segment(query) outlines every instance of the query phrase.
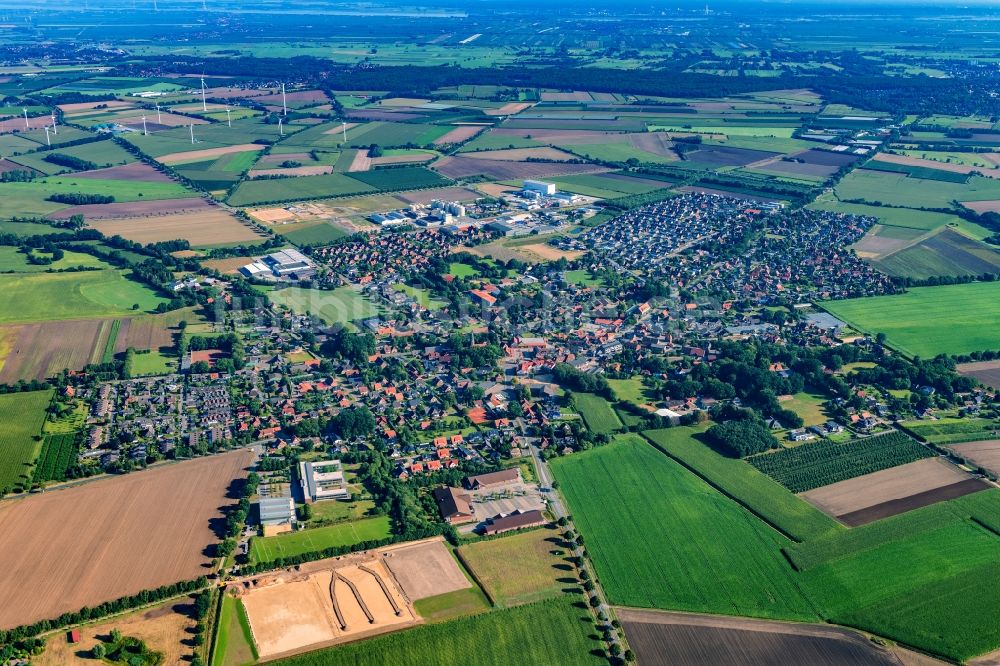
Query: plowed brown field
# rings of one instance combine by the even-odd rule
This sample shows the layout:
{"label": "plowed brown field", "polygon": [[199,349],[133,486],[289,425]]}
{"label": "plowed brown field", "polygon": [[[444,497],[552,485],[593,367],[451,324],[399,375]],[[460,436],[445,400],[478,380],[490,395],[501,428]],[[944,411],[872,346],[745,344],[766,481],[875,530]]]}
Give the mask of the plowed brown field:
{"label": "plowed brown field", "polygon": [[14,627],[182,580],[189,580],[208,573],[208,546],[218,541],[223,507],[237,501],[226,497],[233,480],[244,476],[253,456],[247,449],[165,466],[0,503],[0,531],[6,545],[0,551],[0,628]]}

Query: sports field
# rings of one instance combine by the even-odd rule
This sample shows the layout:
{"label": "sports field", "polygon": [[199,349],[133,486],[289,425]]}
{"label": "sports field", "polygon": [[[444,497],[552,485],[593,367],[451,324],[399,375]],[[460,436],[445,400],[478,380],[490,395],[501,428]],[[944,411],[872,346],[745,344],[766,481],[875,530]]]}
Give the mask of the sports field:
{"label": "sports field", "polygon": [[379,307],[353,289],[345,286],[330,291],[293,287],[272,291],[268,295],[273,303],[287,307],[297,314],[312,313],[329,325],[338,323],[345,324],[352,321],[370,318],[379,314]]}
{"label": "sports field", "polygon": [[510,663],[569,666],[597,666],[608,663],[606,657],[598,657],[590,652],[604,645],[590,637],[596,634],[589,614],[571,604],[569,597],[509,609],[503,609],[438,624],[433,624],[273,662],[275,666],[354,666],[358,664],[391,664],[395,666],[424,666],[429,663],[438,666],[506,666]]}
{"label": "sports field", "polygon": [[552,468],[561,485],[611,603],[636,607],[661,608],[786,619],[815,619],[816,614],[794,580],[794,572],[779,550],[790,542],[637,435],[621,435],[614,443],[552,462]]}
{"label": "sports field", "polygon": [[880,332],[886,334],[888,344],[906,354],[930,357],[940,354],[965,354],[978,350],[1000,350],[1000,327],[987,325],[983,323],[1000,321],[1000,282],[989,282],[913,288],[904,294],[827,302],[822,304],[830,313],[857,328],[873,335]]}
{"label": "sports field", "polygon": [[251,539],[250,558],[251,563],[269,562],[281,557],[289,557],[306,553],[319,552],[332,547],[353,545],[365,541],[379,540],[389,536],[389,519],[386,515],[372,518],[263,538],[259,537]]}
{"label": "sports field", "polygon": [[105,317],[149,311],[165,301],[144,285],[127,279],[121,270],[99,270],[86,272],[14,275],[0,275],[0,323],[19,323]]}
{"label": "sports field", "polygon": [[17,487],[26,488],[30,485],[32,474],[30,467],[38,456],[42,442],[34,439],[41,432],[46,416],[46,412],[52,397],[52,390],[4,394],[0,396],[0,492],[6,494]]}

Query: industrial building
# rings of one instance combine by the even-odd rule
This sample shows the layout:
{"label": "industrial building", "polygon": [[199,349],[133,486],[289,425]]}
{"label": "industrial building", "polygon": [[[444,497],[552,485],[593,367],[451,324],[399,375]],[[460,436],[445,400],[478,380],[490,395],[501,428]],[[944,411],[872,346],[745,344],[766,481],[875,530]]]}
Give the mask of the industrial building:
{"label": "industrial building", "polygon": [[265,279],[282,279],[299,280],[311,278],[316,273],[316,268],[312,261],[298,250],[292,249],[285,249],[270,254],[252,263],[242,267],[239,272],[247,277]]}
{"label": "industrial building", "polygon": [[530,180],[523,180],[523,190],[526,192],[536,192],[546,196],[551,196],[556,194],[557,189],[555,184],[540,181]]}
{"label": "industrial building", "polygon": [[301,462],[299,467],[301,488],[307,503],[332,499],[350,499],[340,459],[327,461],[307,462]]}

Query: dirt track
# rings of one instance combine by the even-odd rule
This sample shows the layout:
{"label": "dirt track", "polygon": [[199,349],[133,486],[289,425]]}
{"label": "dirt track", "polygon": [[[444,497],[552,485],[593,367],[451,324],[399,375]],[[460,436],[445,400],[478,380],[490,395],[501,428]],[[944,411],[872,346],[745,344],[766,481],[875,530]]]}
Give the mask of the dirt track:
{"label": "dirt track", "polygon": [[253,455],[248,450],[168,465],[0,503],[0,529],[6,545],[0,551],[0,628],[10,628],[82,608],[208,573],[208,547],[220,539],[214,529],[222,528],[220,508],[237,500],[225,497],[233,480],[244,475]]}

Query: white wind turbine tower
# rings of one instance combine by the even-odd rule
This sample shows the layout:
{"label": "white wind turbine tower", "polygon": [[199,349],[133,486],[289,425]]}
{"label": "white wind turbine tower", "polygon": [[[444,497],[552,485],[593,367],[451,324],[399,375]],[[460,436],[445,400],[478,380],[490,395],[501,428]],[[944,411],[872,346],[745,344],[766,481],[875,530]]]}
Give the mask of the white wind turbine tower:
{"label": "white wind turbine tower", "polygon": [[49,127],[45,125],[44,130],[45,130],[47,146],[51,148],[51,142],[50,140]]}
{"label": "white wind turbine tower", "polygon": [[194,130],[194,125],[193,123],[189,126],[191,141],[192,145],[196,144],[195,143]]}
{"label": "white wind turbine tower", "polygon": [[283,119],[279,117],[278,121],[279,127],[279,136],[284,136],[283,133]]}
{"label": "white wind turbine tower", "polygon": [[52,125],[53,133],[58,136],[57,120],[56,115],[54,111],[52,111],[51,117],[52,121]]}
{"label": "white wind turbine tower", "polygon": [[345,146],[347,141],[346,132],[346,121],[342,121],[343,142],[344,142]]}
{"label": "white wind turbine tower", "polygon": [[158,124],[162,124],[162,120],[160,107],[159,104],[156,104],[156,108],[158,121]]}
{"label": "white wind turbine tower", "polygon": [[146,121],[146,116],[144,115],[142,116],[143,130],[143,134],[144,136],[148,136],[147,126]]}
{"label": "white wind turbine tower", "polygon": [[228,105],[226,105],[227,123],[230,128],[232,127],[231,122],[231,118],[230,109]]}
{"label": "white wind turbine tower", "polygon": [[282,115],[287,117],[287,110],[286,97],[285,84],[281,83],[281,88],[283,111]]}
{"label": "white wind turbine tower", "polygon": [[203,106],[203,112],[207,112],[206,93],[206,88],[203,76],[200,80],[201,84],[201,90]]}
{"label": "white wind turbine tower", "polygon": [[28,118],[28,113],[26,108],[22,108],[24,116],[26,129],[30,129],[30,126]]}

